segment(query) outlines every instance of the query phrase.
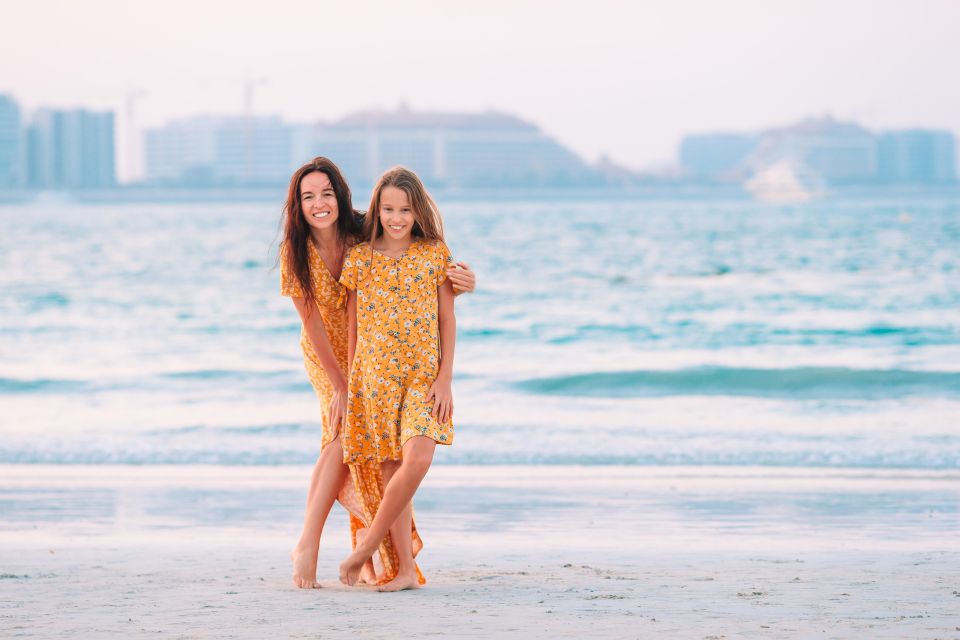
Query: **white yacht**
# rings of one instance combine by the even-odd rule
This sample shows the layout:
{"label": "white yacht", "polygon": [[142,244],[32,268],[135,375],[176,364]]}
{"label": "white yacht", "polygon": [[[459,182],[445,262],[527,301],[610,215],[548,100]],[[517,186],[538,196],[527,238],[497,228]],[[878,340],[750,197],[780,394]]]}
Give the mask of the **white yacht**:
{"label": "white yacht", "polygon": [[758,201],[785,204],[806,202],[823,195],[825,191],[822,179],[803,165],[787,161],[780,161],[759,169],[744,184],[745,189]]}

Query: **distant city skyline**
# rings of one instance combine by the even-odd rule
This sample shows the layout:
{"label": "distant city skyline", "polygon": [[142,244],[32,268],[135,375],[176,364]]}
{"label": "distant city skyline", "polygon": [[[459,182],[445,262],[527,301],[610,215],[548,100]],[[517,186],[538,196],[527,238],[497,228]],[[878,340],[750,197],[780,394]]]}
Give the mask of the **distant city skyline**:
{"label": "distant city skyline", "polygon": [[951,81],[953,61],[960,58],[960,4],[945,2],[653,2],[630,6],[607,0],[581,4],[494,1],[470,6],[422,0],[403,3],[372,2],[330,6],[301,0],[279,0],[269,4],[236,2],[227,11],[215,5],[174,0],[159,6],[108,0],[74,3],[39,0],[5,9],[0,38],[17,58],[0,79],[0,91],[15,94],[25,107],[112,109],[117,112],[121,168],[126,166],[129,104],[140,130],[177,118],[205,114],[278,114],[290,121],[334,120],[359,109],[394,108],[403,101],[418,110],[477,111],[494,108],[529,120],[591,162],[604,155],[637,171],[674,162],[680,138],[690,132],[757,130],[827,113],[877,129],[928,127],[960,132],[960,85]]}
{"label": "distant city skyline", "polygon": [[[606,159],[592,163],[530,122],[511,114],[493,111],[463,112],[418,111],[402,106],[394,110],[361,110],[336,121],[290,122],[279,116],[237,116],[211,115],[183,118],[143,131],[143,177],[127,183],[158,187],[271,187],[284,184],[293,170],[311,157],[323,155],[333,158],[356,185],[370,185],[389,166],[404,165],[416,171],[427,183],[440,188],[495,188],[687,186],[708,187],[767,185],[773,175],[776,182],[804,183],[818,189],[800,189],[804,198],[829,186],[957,186],[956,137],[949,130],[921,128],[874,131],[854,121],[840,121],[829,117],[807,118],[784,126],[739,133],[686,134],[680,142],[677,165],[665,172],[637,172]],[[47,190],[112,188],[117,183],[115,114],[111,111],[39,109],[23,113],[14,97],[0,93],[0,188]]]}

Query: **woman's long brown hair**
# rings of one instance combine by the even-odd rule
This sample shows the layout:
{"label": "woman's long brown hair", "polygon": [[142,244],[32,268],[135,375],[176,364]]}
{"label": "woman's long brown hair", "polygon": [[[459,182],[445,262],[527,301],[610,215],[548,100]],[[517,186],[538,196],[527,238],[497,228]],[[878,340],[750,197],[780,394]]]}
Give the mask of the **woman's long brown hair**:
{"label": "woman's long brown hair", "polygon": [[381,193],[387,187],[395,187],[405,192],[409,200],[414,213],[414,222],[412,233],[413,237],[421,237],[428,240],[444,240],[443,223],[437,206],[420,179],[410,170],[399,166],[391,169],[382,175],[374,189],[369,209],[364,224],[363,238],[371,243],[383,233],[380,216]]}
{"label": "woman's long brown hair", "polygon": [[286,269],[293,274],[304,294],[308,310],[312,310],[316,302],[310,274],[308,246],[311,234],[310,226],[304,218],[300,191],[302,180],[311,173],[316,172],[324,173],[330,181],[336,198],[338,210],[337,230],[338,240],[343,248],[347,248],[358,239],[362,226],[362,215],[353,209],[351,191],[339,168],[330,160],[324,157],[317,157],[296,170],[290,180],[287,198],[283,212],[283,238],[280,259],[286,259]]}

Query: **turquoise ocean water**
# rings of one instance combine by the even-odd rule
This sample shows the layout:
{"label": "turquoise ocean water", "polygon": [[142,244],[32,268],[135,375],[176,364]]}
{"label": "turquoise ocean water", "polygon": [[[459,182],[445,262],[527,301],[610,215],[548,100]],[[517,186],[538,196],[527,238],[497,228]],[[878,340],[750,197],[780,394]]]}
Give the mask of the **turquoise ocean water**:
{"label": "turquoise ocean water", "polygon": [[[956,469],[960,467],[960,202],[946,198],[832,199],[799,206],[771,206],[742,201],[553,200],[442,201],[450,246],[479,274],[479,292],[457,299],[456,444],[440,453],[439,463],[500,464],[757,465],[801,467]],[[275,257],[280,204],[81,204],[68,202],[0,206],[0,463],[121,463],[306,464],[316,459],[320,410],[301,364],[298,318],[289,300],[279,296]]]}

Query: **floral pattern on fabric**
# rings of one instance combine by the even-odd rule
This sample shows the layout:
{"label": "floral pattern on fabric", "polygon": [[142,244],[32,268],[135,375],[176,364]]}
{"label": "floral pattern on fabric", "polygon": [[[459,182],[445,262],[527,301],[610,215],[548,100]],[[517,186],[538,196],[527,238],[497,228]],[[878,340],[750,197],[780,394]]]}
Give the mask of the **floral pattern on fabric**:
{"label": "floral pattern on fabric", "polygon": [[357,303],[357,343],[350,376],[346,425],[342,439],[346,459],[353,463],[401,459],[401,447],[412,437],[422,435],[444,445],[452,445],[454,433],[452,421],[440,424],[432,416],[433,404],[425,398],[438,373],[440,359],[437,287],[446,279],[446,269],[453,261],[444,242],[416,240],[399,258],[392,258],[374,250],[369,243],[358,244],[347,253],[340,281],[343,286],[356,291]]}
{"label": "floral pattern on fabric", "polygon": [[[308,260],[311,282],[319,312],[334,354],[343,371],[347,371],[348,329],[345,291],[330,272],[312,242],[308,246]],[[356,546],[357,532],[371,524],[382,499],[383,487],[382,473],[379,464],[355,465],[349,465],[350,477],[339,492],[338,499],[349,512],[352,547]],[[336,431],[329,421],[329,409],[333,394],[333,387],[309,340],[306,331],[302,328],[300,344],[308,377],[320,401],[322,427],[321,450],[336,437]],[[381,565],[380,582],[392,580],[398,574],[399,562],[389,534],[380,545],[379,552]],[[286,250],[280,247],[281,294],[290,297],[304,297],[304,293],[288,264]],[[423,547],[414,523],[412,531],[414,555]],[[420,582],[425,584],[425,580],[417,567]]]}

